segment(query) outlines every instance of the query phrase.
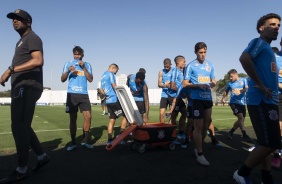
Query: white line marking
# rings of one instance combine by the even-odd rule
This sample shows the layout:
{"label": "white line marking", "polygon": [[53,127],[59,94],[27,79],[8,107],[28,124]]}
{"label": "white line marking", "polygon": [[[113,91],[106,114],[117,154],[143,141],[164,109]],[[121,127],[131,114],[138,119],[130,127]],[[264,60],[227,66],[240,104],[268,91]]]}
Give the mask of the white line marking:
{"label": "white line marking", "polygon": [[[36,133],[45,132],[49,132],[64,131],[69,131],[69,129],[54,129],[52,130],[41,130],[33,131]],[[213,121],[216,121],[214,122],[219,121],[230,120],[234,120],[238,118],[227,118],[225,119],[213,119]],[[0,135],[5,135],[12,134],[12,132],[4,132],[0,133]],[[81,128],[76,128],[79,129],[83,129]],[[247,117],[245,118],[250,118],[248,117]],[[116,125],[115,127],[117,127]]]}

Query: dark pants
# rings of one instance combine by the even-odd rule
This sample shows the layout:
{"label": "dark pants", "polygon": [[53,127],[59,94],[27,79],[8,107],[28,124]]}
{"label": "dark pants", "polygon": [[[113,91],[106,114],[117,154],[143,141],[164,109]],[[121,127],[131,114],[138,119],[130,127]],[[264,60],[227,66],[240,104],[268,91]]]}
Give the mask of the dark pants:
{"label": "dark pants", "polygon": [[40,98],[42,92],[36,89],[29,87],[20,87],[12,90],[11,95],[12,100],[11,103],[11,116],[12,124],[11,124],[13,136],[14,138],[17,151],[18,159],[18,166],[23,167],[27,166],[29,154],[29,148],[31,147],[36,154],[39,155],[43,154],[43,151],[39,141],[35,133],[31,127],[31,125],[34,113],[36,101]]}

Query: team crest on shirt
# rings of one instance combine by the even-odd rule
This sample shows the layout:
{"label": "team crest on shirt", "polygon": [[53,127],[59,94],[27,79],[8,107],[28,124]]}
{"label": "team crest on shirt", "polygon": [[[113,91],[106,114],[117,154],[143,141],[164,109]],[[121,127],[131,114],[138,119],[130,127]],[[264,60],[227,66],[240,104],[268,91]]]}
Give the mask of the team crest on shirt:
{"label": "team crest on shirt", "polygon": [[206,66],[206,71],[209,72],[211,71],[211,67],[210,66]]}
{"label": "team crest on shirt", "polygon": [[194,116],[196,117],[200,116],[199,110],[194,110]]}
{"label": "team crest on shirt", "polygon": [[267,113],[269,113],[269,119],[273,121],[278,120],[278,115],[277,111],[273,110],[271,110]]}
{"label": "team crest on shirt", "polygon": [[158,133],[158,138],[160,139],[164,139],[165,135],[164,131],[165,132],[164,130],[159,130]]}
{"label": "team crest on shirt", "polygon": [[278,73],[278,71],[277,67],[276,62],[271,62],[271,71],[274,72]]}
{"label": "team crest on shirt", "polygon": [[234,109],[234,113],[237,114],[238,113],[238,109]]}

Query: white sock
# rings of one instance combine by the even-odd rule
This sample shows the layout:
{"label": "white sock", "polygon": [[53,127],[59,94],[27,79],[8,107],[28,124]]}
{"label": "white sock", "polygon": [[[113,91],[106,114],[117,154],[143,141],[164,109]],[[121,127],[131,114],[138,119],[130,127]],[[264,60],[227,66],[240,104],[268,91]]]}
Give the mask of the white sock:
{"label": "white sock", "polygon": [[103,111],[103,114],[105,114],[105,111]]}
{"label": "white sock", "polygon": [[27,166],[23,167],[17,167],[16,171],[17,171],[22,174],[26,173],[27,171]]}
{"label": "white sock", "polygon": [[42,153],[44,154],[37,156],[38,161],[39,160],[43,160],[46,155],[46,153]]}

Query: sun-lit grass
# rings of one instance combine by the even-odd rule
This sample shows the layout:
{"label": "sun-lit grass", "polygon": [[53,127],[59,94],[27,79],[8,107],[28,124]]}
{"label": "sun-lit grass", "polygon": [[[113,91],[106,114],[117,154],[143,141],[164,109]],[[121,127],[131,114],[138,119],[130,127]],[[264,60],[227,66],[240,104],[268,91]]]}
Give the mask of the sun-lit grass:
{"label": "sun-lit grass", "polygon": [[[42,144],[47,147],[54,146],[61,147],[66,145],[70,140],[69,129],[68,131],[69,123],[69,116],[65,112],[65,106],[37,106],[34,116],[32,126],[36,132]],[[11,133],[10,112],[10,106],[0,106],[0,148],[0,152],[15,149],[14,141]],[[101,115],[102,111],[100,106],[92,106],[92,122],[91,135],[95,142],[105,142],[107,138],[107,126],[109,118]],[[212,116],[214,124],[217,130],[227,129],[231,128],[236,118],[232,113],[230,107],[226,106],[214,106]],[[151,106],[149,116],[149,122],[159,122],[159,106]],[[78,139],[81,139],[82,129],[81,130],[83,120],[82,116],[79,112],[78,121],[78,128],[77,135]],[[247,114],[245,125],[250,127],[250,120]],[[118,128],[121,119],[118,119],[116,125],[116,131],[120,130]]]}

